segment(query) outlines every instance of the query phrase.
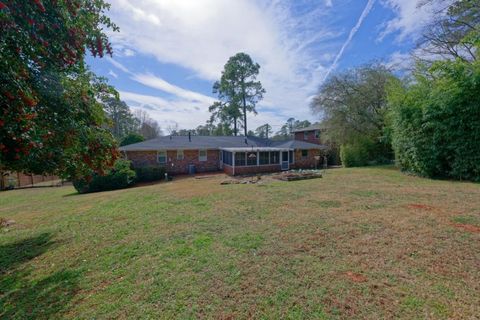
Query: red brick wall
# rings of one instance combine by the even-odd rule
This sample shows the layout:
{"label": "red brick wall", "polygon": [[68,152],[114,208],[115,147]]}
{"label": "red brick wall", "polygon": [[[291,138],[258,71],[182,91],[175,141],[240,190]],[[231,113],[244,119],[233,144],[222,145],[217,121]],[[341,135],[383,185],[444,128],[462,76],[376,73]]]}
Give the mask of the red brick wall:
{"label": "red brick wall", "polygon": [[[279,163],[274,165],[270,165],[252,166],[244,166],[240,167],[236,166],[235,169],[235,175],[253,174],[257,173],[261,173],[274,172],[281,171],[281,167]],[[233,169],[232,167],[228,165],[224,165],[224,171],[226,174],[233,175]]]}
{"label": "red brick wall", "polygon": [[318,138],[315,137],[315,132],[314,130],[312,131],[307,131],[308,133],[307,139],[305,139],[304,134],[304,132],[296,132],[294,136],[294,139],[297,140],[309,142],[309,143],[320,144],[320,137]]}
{"label": "red brick wall", "polygon": [[[197,172],[208,172],[220,170],[219,163],[219,150],[207,150],[207,161],[199,161],[199,150],[184,150],[184,160],[177,160],[177,150],[167,150],[167,163],[161,166],[165,166],[167,172],[171,174],[184,174],[188,173],[188,166],[191,164],[195,165]],[[157,162],[157,151],[127,151],[127,159],[132,161],[134,167],[159,166]]]}
{"label": "red brick wall", "polygon": [[[302,150],[295,150],[295,152],[294,159],[295,159],[293,164],[291,164],[291,168],[300,169],[314,169],[317,161],[314,157],[320,155],[320,150],[314,149],[309,149],[308,152],[308,156],[305,158],[302,157]],[[317,163],[317,168],[320,169],[320,167]]]}

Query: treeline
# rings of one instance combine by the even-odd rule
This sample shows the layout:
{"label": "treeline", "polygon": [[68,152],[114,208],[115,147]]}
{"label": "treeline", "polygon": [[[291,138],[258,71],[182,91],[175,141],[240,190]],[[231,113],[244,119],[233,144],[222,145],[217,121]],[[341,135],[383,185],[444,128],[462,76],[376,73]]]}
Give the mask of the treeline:
{"label": "treeline", "polygon": [[[254,130],[247,130],[247,136],[278,140],[285,140],[293,137],[294,130],[304,128],[313,124],[307,120],[297,120],[294,118],[289,118],[286,123],[281,126],[280,130],[274,133],[271,125],[267,123],[258,127]],[[207,122],[207,125],[200,125],[196,128],[192,129],[179,129],[175,126],[172,128],[167,128],[168,134],[182,136],[192,135],[203,136],[230,136],[235,134],[233,130],[230,126],[220,125],[222,124],[217,125]]]}
{"label": "treeline", "polygon": [[108,97],[102,101],[101,101],[106,115],[108,119],[106,126],[110,131],[119,144],[121,146],[139,142],[161,136],[163,132],[157,121],[151,118],[147,112],[139,109],[132,112],[127,104],[116,97]]}
{"label": "treeline", "polygon": [[412,54],[415,62],[412,73],[399,77],[380,63],[368,65],[333,75],[321,87],[311,106],[313,111],[321,115],[329,137],[341,145],[341,158],[344,166],[358,166],[376,163],[385,163],[395,158],[402,170],[429,177],[480,181],[480,63],[478,57],[480,42],[480,0],[459,0],[446,8],[431,25],[426,28],[422,40]]}

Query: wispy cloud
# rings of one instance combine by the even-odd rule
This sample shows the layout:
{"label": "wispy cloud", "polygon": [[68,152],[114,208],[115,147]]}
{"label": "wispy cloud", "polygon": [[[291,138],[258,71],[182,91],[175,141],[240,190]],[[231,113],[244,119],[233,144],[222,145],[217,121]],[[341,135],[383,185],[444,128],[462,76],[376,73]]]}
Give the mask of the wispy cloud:
{"label": "wispy cloud", "polygon": [[346,40],[343,44],[340,50],[337,54],[333,62],[326,72],[323,78],[324,82],[335,68],[336,68],[346,49],[350,44],[355,35],[358,31],[370,12],[376,0],[368,0],[368,2],[361,14],[355,26],[351,29],[349,34]]}
{"label": "wispy cloud", "polygon": [[[299,12],[291,9],[298,5],[296,0],[258,2],[253,0],[237,1],[208,0],[186,1],[148,0],[111,0],[112,6],[111,14],[114,21],[120,26],[121,32],[110,35],[114,45],[122,48],[122,55],[128,49],[134,49],[136,53],[135,59],[142,57],[153,57],[162,63],[173,64],[191,71],[194,77],[212,83],[220,77],[222,69],[228,58],[238,52],[245,52],[251,55],[261,66],[259,79],[266,89],[267,93],[258,108],[261,113],[263,108],[275,108],[279,118],[286,119],[293,115],[299,118],[312,118],[308,105],[308,98],[317,88],[326,69],[325,65],[331,62],[332,57],[337,48],[329,42],[339,34],[336,30],[318,22],[324,20],[327,7],[334,5],[329,1],[312,3],[310,9]],[[174,94],[184,99],[192,99],[190,94],[169,85],[160,77],[161,73],[150,70],[139,72],[132,69],[131,78],[144,85]],[[198,116],[197,122],[205,121]],[[117,66],[122,70],[122,66],[114,61]],[[209,101],[203,96],[202,102]],[[252,118],[254,124],[258,119]]]}
{"label": "wispy cloud", "polygon": [[118,76],[114,71],[110,69],[108,73],[108,74],[114,78],[118,78]]}
{"label": "wispy cloud", "polygon": [[164,92],[175,95],[176,97],[191,101],[203,103],[207,105],[211,105],[215,99],[211,97],[176,86],[168,82],[163,79],[152,74],[134,74],[131,79],[146,86],[158,89]]}
{"label": "wispy cloud", "polygon": [[383,0],[383,5],[394,11],[395,17],[385,23],[384,31],[380,33],[378,40],[381,41],[389,34],[397,33],[396,41],[401,42],[408,39],[417,40],[424,27],[431,23],[433,19],[446,13],[445,10],[455,0],[439,0],[435,1],[415,0]]}

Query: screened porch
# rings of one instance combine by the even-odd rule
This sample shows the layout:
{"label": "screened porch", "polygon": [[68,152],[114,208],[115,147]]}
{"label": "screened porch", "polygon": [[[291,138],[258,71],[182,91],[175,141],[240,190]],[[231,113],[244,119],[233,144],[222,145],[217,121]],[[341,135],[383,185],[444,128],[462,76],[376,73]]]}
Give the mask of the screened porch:
{"label": "screened porch", "polygon": [[220,161],[221,165],[227,173],[233,175],[272,171],[289,170],[291,165],[294,161],[294,149],[265,147],[261,148],[251,148],[222,148],[220,154]]}

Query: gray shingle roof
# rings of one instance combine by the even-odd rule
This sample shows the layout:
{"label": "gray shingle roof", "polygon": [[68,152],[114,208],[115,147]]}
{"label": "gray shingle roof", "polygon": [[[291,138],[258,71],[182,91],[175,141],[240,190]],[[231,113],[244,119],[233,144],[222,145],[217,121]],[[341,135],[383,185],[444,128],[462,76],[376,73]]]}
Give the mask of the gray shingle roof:
{"label": "gray shingle roof", "polygon": [[306,149],[324,149],[325,146],[313,144],[307,142],[294,140],[284,141],[273,141],[256,137],[232,136],[193,136],[192,134],[190,142],[188,136],[166,136],[153,139],[133,144],[120,147],[120,151],[140,151],[186,149],[209,149],[230,148],[253,147],[275,147],[279,148]]}

